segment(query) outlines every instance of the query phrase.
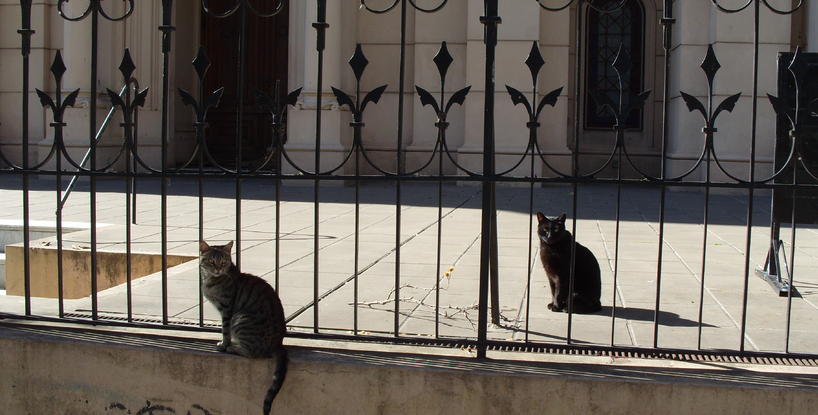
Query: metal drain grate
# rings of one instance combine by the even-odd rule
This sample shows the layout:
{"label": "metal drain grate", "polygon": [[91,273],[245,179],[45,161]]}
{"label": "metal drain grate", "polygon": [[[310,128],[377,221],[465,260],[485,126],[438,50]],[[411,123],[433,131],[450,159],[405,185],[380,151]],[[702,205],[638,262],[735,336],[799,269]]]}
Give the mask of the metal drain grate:
{"label": "metal drain grate", "polygon": [[[499,344],[495,343],[488,346],[488,351],[517,352],[580,356],[608,357],[616,359],[654,359],[696,362],[731,363],[769,365],[818,367],[818,357],[754,352],[739,355],[732,350],[695,351],[652,349],[618,349],[601,346],[577,346],[544,344],[540,345],[503,343]],[[399,344],[426,347],[435,347],[459,349],[475,348],[476,343],[470,340],[421,338],[414,337],[362,336],[324,334],[317,337],[323,339],[367,343]],[[158,328],[178,329],[183,328],[200,328],[198,321],[179,319],[171,319],[164,325],[160,319],[149,317],[132,317],[131,322],[136,325],[143,324]],[[127,318],[118,314],[105,313],[98,316],[98,323],[112,322],[127,323]],[[84,313],[66,313],[64,318],[88,321],[92,315]],[[292,337],[314,338],[311,333],[293,332]],[[207,329],[219,328],[220,324],[216,322],[205,322],[203,327]]]}

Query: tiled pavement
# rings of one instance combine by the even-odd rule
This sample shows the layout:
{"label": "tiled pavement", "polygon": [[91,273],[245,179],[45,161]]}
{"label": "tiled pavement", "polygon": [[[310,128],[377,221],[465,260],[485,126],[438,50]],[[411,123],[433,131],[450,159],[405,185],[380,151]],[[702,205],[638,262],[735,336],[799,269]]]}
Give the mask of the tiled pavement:
{"label": "tiled pavement", "polygon": [[[444,189],[443,216],[438,268],[437,186],[404,183],[401,219],[399,330],[402,335],[476,337],[480,218],[480,187],[447,185]],[[604,344],[650,346],[654,344],[654,310],[657,293],[659,190],[642,186],[623,188],[619,241],[616,237],[616,187],[587,184],[579,188],[577,239],[595,253],[603,269],[603,311],[595,315],[574,315],[571,337],[577,341]],[[490,328],[490,338],[565,343],[568,316],[544,308],[550,298],[543,270],[536,260],[536,242],[529,251],[528,187],[497,187],[501,324]],[[702,277],[703,193],[684,189],[670,189],[667,200],[657,345],[664,347],[694,348],[698,347],[700,293]],[[747,198],[743,193],[712,195],[702,309],[702,348],[740,348],[743,307]],[[357,329],[363,333],[391,335],[395,325],[396,216],[394,184],[363,184],[360,214]],[[349,333],[354,327],[355,308],[353,187],[330,185],[321,188],[319,241],[318,324],[322,331]],[[282,190],[278,285],[293,330],[312,330],[314,322],[313,186],[287,184]],[[248,180],[244,185],[241,211],[242,269],[276,283],[274,188],[270,182]],[[797,230],[795,282],[802,296],[792,299],[789,351],[816,353],[818,337],[818,229],[807,225]],[[745,350],[784,350],[788,300],[779,296],[751,271],[748,283]],[[168,252],[197,253],[198,207],[194,183],[176,180],[168,198]],[[236,221],[233,181],[206,181],[204,234],[208,242],[235,240]],[[99,249],[124,251],[125,196],[122,182],[103,181],[97,199],[97,222],[113,225],[99,230]],[[172,321],[199,321],[196,260],[168,270],[167,311]],[[137,219],[132,238],[133,251],[158,253],[160,248],[159,183],[144,181],[139,184]],[[153,320],[162,315],[162,285],[159,273],[133,281],[133,316]],[[750,268],[763,261],[769,241],[769,196],[757,193],[751,243]],[[535,208],[551,215],[571,211],[571,187],[554,185],[535,189]],[[53,183],[36,179],[31,194],[31,219],[54,220],[55,203]],[[20,182],[6,177],[0,190],[0,219],[22,218]],[[99,292],[99,312],[103,318],[123,317],[127,309],[125,285]],[[65,206],[64,221],[89,222],[88,188],[80,187]],[[56,300],[35,298],[32,302],[35,314],[54,315],[57,311]],[[21,297],[0,296],[0,311],[23,313]],[[91,299],[65,300],[66,312],[88,314]],[[65,246],[87,244],[88,231],[66,235]],[[217,313],[206,303],[202,312],[208,323],[216,323]],[[614,296],[614,257],[618,248],[618,272]],[[783,229],[781,238],[789,243],[789,229]],[[528,267],[532,268],[529,297]]]}

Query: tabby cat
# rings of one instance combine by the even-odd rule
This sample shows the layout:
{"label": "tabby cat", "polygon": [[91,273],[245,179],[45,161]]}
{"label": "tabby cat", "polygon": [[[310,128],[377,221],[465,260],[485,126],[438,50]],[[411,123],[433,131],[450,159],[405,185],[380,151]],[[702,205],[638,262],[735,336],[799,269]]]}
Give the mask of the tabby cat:
{"label": "tabby cat", "polygon": [[217,345],[218,351],[236,354],[250,358],[276,358],[276,367],[273,382],[266,395],[263,406],[265,415],[269,414],[272,402],[283,384],[286,375],[288,362],[286,351],[282,344],[286,329],[282,304],[275,290],[262,278],[249,274],[239,272],[231,259],[232,242],[222,246],[211,246],[201,240],[200,245],[200,268],[204,295],[218,310],[222,318],[222,340]]}
{"label": "tabby cat", "polygon": [[[553,300],[547,305],[548,309],[555,312],[568,311],[570,282],[571,252],[573,239],[571,234],[565,227],[565,212],[556,218],[548,218],[538,211],[537,215],[538,223],[537,231],[540,241],[540,257],[549,281]],[[594,313],[601,310],[600,298],[601,294],[601,283],[600,268],[597,260],[591,251],[580,243],[576,243],[576,257],[572,313]]]}

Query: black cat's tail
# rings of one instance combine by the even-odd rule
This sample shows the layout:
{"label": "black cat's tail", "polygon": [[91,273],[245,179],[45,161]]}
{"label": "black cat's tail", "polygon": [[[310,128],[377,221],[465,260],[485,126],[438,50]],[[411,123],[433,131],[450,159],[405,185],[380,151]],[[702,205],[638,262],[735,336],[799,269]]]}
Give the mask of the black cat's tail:
{"label": "black cat's tail", "polygon": [[275,353],[276,367],[273,378],[273,381],[265,397],[263,405],[263,414],[268,415],[270,414],[272,403],[282,386],[287,373],[288,365],[288,358],[286,349],[281,345]]}

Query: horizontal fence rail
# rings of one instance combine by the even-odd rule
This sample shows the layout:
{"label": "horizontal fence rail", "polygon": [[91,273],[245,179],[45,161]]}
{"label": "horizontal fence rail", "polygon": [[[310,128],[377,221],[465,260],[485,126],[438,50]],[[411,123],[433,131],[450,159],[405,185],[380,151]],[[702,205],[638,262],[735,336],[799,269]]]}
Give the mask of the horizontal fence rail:
{"label": "horizontal fence rail", "polygon": [[[806,139],[818,110],[818,97],[807,96],[807,64],[802,51],[797,49],[786,63],[794,100],[768,94],[768,102],[784,125],[787,146],[769,175],[758,174],[759,120],[759,52],[762,12],[787,15],[805,8],[805,0],[784,11],[763,0],[750,0],[735,9],[711,0],[718,13],[752,15],[753,45],[751,98],[738,91],[716,93],[723,66],[712,44],[697,62],[674,59],[674,1],[665,0],[658,20],[645,15],[645,25],[655,25],[662,52],[662,91],[629,88],[632,62],[621,44],[611,63],[616,89],[583,92],[587,68],[578,57],[564,86],[545,75],[549,68],[536,41],[518,64],[497,61],[498,37],[505,24],[501,8],[517,7],[517,2],[484,1],[482,46],[486,49],[484,83],[452,90],[450,68],[458,59],[443,40],[432,58],[437,85],[407,85],[409,44],[407,22],[410,16],[441,13],[451,1],[360,0],[361,13],[399,15],[398,84],[364,88],[361,82],[372,74],[364,45],[358,44],[348,62],[352,89],[325,85],[324,62],[328,36],[341,36],[342,28],[329,26],[327,0],[310,0],[314,32],[315,92],[314,149],[310,162],[287,145],[288,116],[306,97],[302,87],[287,91],[288,79],[273,79],[274,89],[249,92],[246,84],[250,19],[269,19],[288,11],[289,0],[279,0],[263,9],[251,0],[236,0],[221,10],[203,0],[200,12],[218,20],[236,19],[238,26],[235,84],[208,91],[206,81],[214,57],[202,45],[192,62],[196,90],[171,89],[174,0],[161,1],[161,92],[131,87],[137,67],[129,49],[124,49],[118,70],[126,85],[121,94],[108,88],[102,98],[121,114],[116,152],[104,162],[99,156],[97,129],[100,24],[120,25],[146,4],[128,0],[114,14],[102,0],[90,0],[86,9],[58,0],[57,9],[65,25],[90,25],[90,68],[68,67],[58,51],[50,68],[52,92],[35,91],[50,120],[49,148],[41,159],[32,158],[29,97],[32,30],[30,0],[21,0],[22,114],[18,120],[0,113],[0,122],[21,124],[21,163],[3,149],[0,153],[3,176],[20,178],[22,188],[24,312],[0,309],[3,317],[111,325],[209,331],[218,331],[218,320],[207,317],[200,279],[196,317],[183,321],[172,317],[169,269],[173,248],[169,246],[170,182],[188,180],[195,184],[197,238],[208,239],[206,214],[207,182],[231,182],[234,223],[225,238],[235,240],[237,266],[248,263],[242,243],[251,243],[243,219],[245,193],[251,181],[267,182],[273,199],[273,274],[265,276],[278,291],[287,272],[280,254],[288,249],[282,222],[284,183],[312,185],[310,238],[312,243],[311,297],[289,319],[291,336],[349,341],[371,341],[473,348],[481,359],[492,349],[582,351],[667,357],[671,355],[818,358],[818,354],[792,353],[790,343],[794,299],[798,298],[796,275],[796,209],[816,209],[797,202],[796,196],[818,190],[818,165]],[[546,306],[532,295],[538,265],[536,215],[538,189],[553,185],[570,197],[571,234],[584,239],[579,224],[580,194],[596,184],[614,192],[614,236],[605,248],[611,251],[612,297],[602,299],[610,326],[610,342],[592,345],[577,339],[578,320],[572,294],[568,298],[565,332],[556,340],[534,339],[531,323],[535,310]],[[698,290],[687,299],[697,307],[697,348],[662,347],[663,287],[669,277],[664,269],[670,189],[700,190],[703,202]],[[714,190],[735,191],[746,210],[741,300],[737,349],[709,349],[702,344],[709,267],[718,260],[708,256]],[[642,188],[656,190],[657,253],[643,252],[653,266],[652,308],[648,318],[653,344],[641,348],[617,344],[615,335],[624,317],[618,290],[621,286],[620,249],[625,191]],[[787,300],[783,351],[748,350],[749,282],[754,272],[750,260],[753,220],[759,193],[770,191],[791,197],[789,243],[779,242],[781,220],[775,219],[767,264]],[[391,332],[369,333],[360,324],[362,275],[375,264],[362,254],[367,184],[388,187],[394,219],[393,288],[383,305],[390,308]],[[462,202],[480,206],[480,233],[473,245],[479,253],[478,292],[472,308],[452,310],[441,302],[441,291],[449,276],[442,254],[449,184],[477,183],[480,197]],[[415,335],[402,332],[403,318],[417,307],[400,294],[409,287],[403,266],[411,262],[403,248],[412,237],[403,218],[413,184],[424,183],[435,191],[436,220],[427,227],[437,242],[424,253],[435,261],[435,272],[428,307],[435,330]],[[503,325],[499,293],[507,280],[499,279],[498,192],[507,184],[526,189],[527,251],[517,258],[524,266],[525,299],[520,306],[523,337],[511,340],[491,334]],[[98,188],[103,179],[123,180],[127,312],[121,317],[99,313]],[[159,183],[160,314],[146,317],[134,311],[132,287],[132,228],[136,223],[135,180]],[[30,235],[32,176],[55,183],[56,223],[55,316],[32,311]],[[81,177],[88,180],[90,310],[73,310],[64,297],[64,196],[63,176]],[[339,182],[351,189],[352,228],[351,275],[330,291],[323,289],[321,261],[325,188]],[[573,57],[586,56],[588,10],[602,16],[620,12],[635,0],[533,0],[545,14],[572,11]],[[696,143],[697,154],[681,172],[667,168],[672,97],[679,96],[686,110],[700,116],[700,136],[685,138]],[[483,140],[479,166],[464,163],[449,135],[452,116],[471,100],[481,100]],[[736,174],[717,144],[725,131],[718,129],[739,105],[751,106],[750,133],[740,144],[748,149],[748,175]],[[654,104],[661,119],[657,173],[639,164],[640,153],[628,139],[632,117]],[[235,115],[235,159],[227,162],[209,146],[210,114],[230,91],[238,97]],[[570,167],[559,166],[547,153],[543,119],[560,104],[572,107]],[[384,93],[398,93],[391,162],[364,139],[374,108],[383,106]],[[515,153],[496,152],[496,106],[503,99],[524,115],[528,139]],[[336,159],[322,160],[324,108],[331,104],[350,113],[350,142]],[[596,150],[595,164],[583,163],[583,106],[589,99],[609,120],[607,150]],[[407,94],[417,100],[422,111],[413,113],[434,130],[433,148],[412,164],[407,161]],[[88,160],[77,160],[65,140],[66,112],[87,98],[89,123]],[[138,114],[154,95],[161,113],[159,163],[152,162],[137,139]],[[247,108],[254,105],[263,111],[269,125],[266,151],[246,163],[243,153]],[[328,295],[351,283],[352,325],[328,328],[321,322]],[[192,120],[193,146],[190,153],[172,160],[174,117]],[[441,333],[441,317],[476,310],[474,329],[469,335],[454,336]],[[701,66],[697,86],[705,95],[671,90],[672,72],[680,67]],[[498,65],[524,65],[532,80],[526,85],[494,85]],[[88,91],[63,91],[64,74],[89,72]],[[568,293],[575,291],[577,264],[571,263]],[[293,324],[301,314],[312,316],[309,327]],[[477,99],[473,90],[490,91]],[[570,251],[577,258],[576,240]],[[286,305],[288,292],[280,292]]]}

